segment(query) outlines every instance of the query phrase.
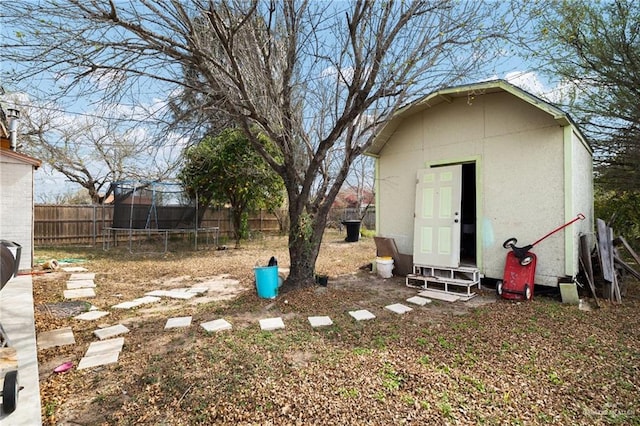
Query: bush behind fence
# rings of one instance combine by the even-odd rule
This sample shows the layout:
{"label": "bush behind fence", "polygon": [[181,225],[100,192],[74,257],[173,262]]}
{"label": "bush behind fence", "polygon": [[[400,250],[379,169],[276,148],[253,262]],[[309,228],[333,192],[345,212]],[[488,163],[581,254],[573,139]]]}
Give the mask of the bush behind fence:
{"label": "bush behind fence", "polygon": [[[100,245],[104,243],[106,238],[110,238],[107,229],[111,227],[113,222],[113,205],[67,205],[39,204],[34,206],[34,246],[88,245]],[[251,233],[261,233],[270,234],[279,233],[282,229],[286,229],[288,222],[288,215],[286,210],[277,211],[275,214],[262,210],[249,216],[248,224]],[[218,228],[220,237],[231,238],[233,229],[230,209],[208,209],[205,214],[201,223],[200,228]],[[362,217],[363,225],[370,229],[375,229],[375,210],[369,208],[363,217],[354,209],[335,209],[330,213],[328,226],[338,226],[340,221]],[[117,239],[124,241],[130,237],[121,233]]]}

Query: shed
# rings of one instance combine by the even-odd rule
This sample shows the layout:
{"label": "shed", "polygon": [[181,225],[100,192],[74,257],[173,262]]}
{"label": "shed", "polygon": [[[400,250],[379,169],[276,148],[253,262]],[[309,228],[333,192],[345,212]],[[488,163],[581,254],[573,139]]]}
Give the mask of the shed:
{"label": "shed", "polygon": [[9,135],[3,122],[0,129],[0,239],[18,243],[21,247],[19,270],[30,270],[33,265],[33,242],[34,196],[34,171],[41,165],[41,161],[13,150],[9,143]]}
{"label": "shed", "polygon": [[376,224],[378,236],[394,238],[399,253],[412,256],[413,269],[426,266],[442,276],[458,277],[457,273],[475,282],[482,278],[502,279],[507,253],[502,243],[510,237],[517,237],[519,246],[529,244],[582,213],[587,219],[575,223],[537,245],[531,250],[538,255],[535,284],[557,287],[559,280],[575,277],[579,269],[579,235],[588,234],[593,242],[593,190],[592,149],[568,114],[551,104],[503,80],[496,80],[438,90],[400,109],[377,135],[367,154],[376,157]]}

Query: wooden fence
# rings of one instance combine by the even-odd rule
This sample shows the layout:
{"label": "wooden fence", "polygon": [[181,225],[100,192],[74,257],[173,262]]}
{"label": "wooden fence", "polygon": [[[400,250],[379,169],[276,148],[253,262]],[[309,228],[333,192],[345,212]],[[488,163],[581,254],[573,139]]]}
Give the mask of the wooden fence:
{"label": "wooden fence", "polygon": [[[113,205],[54,205],[44,204],[34,206],[34,246],[86,245],[102,245],[109,234],[104,231],[112,226],[113,214]],[[219,210],[207,210],[201,223],[202,228],[218,227],[220,237],[231,237],[233,228],[229,209],[221,209]],[[251,232],[270,233],[276,233],[280,231],[280,224],[277,216],[266,211],[261,211],[249,217],[248,224]],[[128,235],[122,233],[117,236],[119,240],[129,239]],[[278,216],[284,217],[284,212]]]}
{"label": "wooden fence", "polygon": [[[39,204],[34,206],[34,246],[86,245],[102,245],[109,236],[105,230],[111,227],[113,222],[113,205],[65,205]],[[248,223],[250,231],[256,233],[277,233],[281,231],[281,220],[288,221],[287,211],[280,211],[275,214],[261,211],[249,217]],[[362,219],[363,226],[369,229],[375,229],[375,208],[369,208],[363,215],[352,209],[335,209],[330,212],[327,225],[331,227],[338,227],[342,220]],[[222,209],[214,210],[208,209],[200,225],[203,228],[218,227],[220,237],[232,237],[232,227],[230,209]],[[118,241],[124,241],[130,237],[125,233],[117,233]]]}

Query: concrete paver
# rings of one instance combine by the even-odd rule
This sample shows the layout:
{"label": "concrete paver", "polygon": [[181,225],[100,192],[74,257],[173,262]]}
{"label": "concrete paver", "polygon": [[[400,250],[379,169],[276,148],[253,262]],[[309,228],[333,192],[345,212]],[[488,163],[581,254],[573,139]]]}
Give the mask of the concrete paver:
{"label": "concrete paver", "polygon": [[418,293],[418,296],[439,300],[450,302],[454,302],[460,300],[460,297],[458,296],[446,293],[427,290]]}
{"label": "concrete paver", "polygon": [[145,293],[146,296],[161,297],[166,297],[171,298],[188,300],[196,296],[196,293],[191,292],[182,290],[176,290],[157,290]]}
{"label": "concrete paver", "polygon": [[63,346],[73,344],[75,344],[74,336],[71,327],[67,327],[59,329],[43,332],[42,332],[37,335],[37,345],[38,349],[45,349],[53,347]]}
{"label": "concrete paver", "polygon": [[154,303],[160,301],[161,299],[160,297],[148,296],[144,297],[125,302],[112,306],[112,308],[121,309],[129,309],[137,307],[144,304]]}
{"label": "concrete paver", "polygon": [[432,300],[424,297],[417,296],[413,296],[413,297],[406,299],[407,302],[421,306],[424,306],[430,303],[432,303]]}
{"label": "concrete paver", "polygon": [[350,315],[355,319],[358,321],[368,320],[376,318],[375,317],[375,315],[367,310],[358,310],[356,311],[349,311],[349,315]]}
{"label": "concrete paver", "polygon": [[168,319],[164,328],[165,329],[177,328],[188,327],[191,325],[192,317],[190,316],[186,316],[184,317],[178,317],[170,318]]}
{"label": "concrete paver", "polygon": [[85,288],[95,288],[96,286],[93,280],[73,280],[67,282],[67,289],[70,290]]}
{"label": "concrete paver", "polygon": [[70,273],[85,272],[89,271],[88,270],[87,268],[83,267],[74,266],[72,267],[61,267],[62,271]]}
{"label": "concrete paver", "polygon": [[393,304],[385,306],[385,310],[386,309],[398,314],[404,314],[404,313],[412,311],[413,309],[405,305],[398,303],[394,304]]}
{"label": "concrete paver", "polygon": [[232,324],[231,324],[227,321],[223,319],[220,319],[216,320],[203,323],[201,325],[206,331],[210,332],[214,332],[219,331],[228,330],[232,329]]}
{"label": "concrete paver", "polygon": [[115,352],[119,352],[122,350],[124,343],[124,337],[120,337],[111,339],[103,340],[96,342],[92,342],[89,346],[85,355],[86,356],[93,356],[108,353]]}
{"label": "concrete paver", "polygon": [[95,320],[103,317],[109,314],[109,312],[96,310],[92,310],[94,311],[89,311],[81,314],[74,317],[74,319],[89,321]]}
{"label": "concrete paver", "polygon": [[280,317],[277,317],[273,318],[259,319],[260,326],[263,331],[271,331],[279,329],[284,329],[285,327],[284,323]]}
{"label": "concrete paver", "polygon": [[63,294],[65,299],[71,299],[90,298],[95,297],[95,292],[93,288],[81,288],[79,289],[64,290]]}
{"label": "concrete paver", "polygon": [[69,280],[95,280],[95,273],[85,272],[87,273],[72,273],[69,278]]}
{"label": "concrete paver", "polygon": [[125,326],[121,324],[95,330],[93,334],[101,340],[107,339],[118,335],[128,333],[129,329]]}
{"label": "concrete paver", "polygon": [[312,317],[308,317],[308,320],[311,326],[311,327],[315,328],[320,327],[333,325],[333,322],[329,316],[310,316]]}
{"label": "concrete paver", "polygon": [[92,356],[86,356],[81,359],[77,369],[80,370],[88,368],[116,363],[118,360],[120,352],[110,352],[108,353],[104,353]]}

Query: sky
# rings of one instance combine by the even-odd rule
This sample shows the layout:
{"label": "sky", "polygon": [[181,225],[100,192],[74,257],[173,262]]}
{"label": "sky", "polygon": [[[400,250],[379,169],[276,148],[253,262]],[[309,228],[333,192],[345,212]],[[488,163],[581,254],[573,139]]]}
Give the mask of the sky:
{"label": "sky", "polygon": [[[512,70],[506,70],[502,73],[487,76],[487,80],[498,78],[503,79],[535,95],[553,102],[559,101],[562,93],[562,87],[552,86],[545,82],[543,78],[534,71],[528,70],[525,63],[520,62],[518,67]],[[35,203],[53,203],[67,195],[77,193],[81,188],[76,184],[68,181],[65,176],[45,165],[35,172]],[[173,135],[174,141],[169,143],[160,150],[159,157],[170,161],[178,155],[188,141],[178,135]],[[158,105],[148,105],[149,108],[159,108],[162,101],[157,100]],[[78,117],[73,114],[69,114],[68,120],[73,120]],[[145,132],[145,128],[139,128],[138,132]],[[122,106],[123,110],[130,107]],[[91,115],[91,110],[85,113]]]}
{"label": "sky", "polygon": [[[527,63],[519,57],[506,55],[493,70],[487,71],[483,80],[504,79],[521,88],[535,95],[552,102],[558,102],[563,92],[562,88],[551,83],[535,71],[537,68],[535,64]],[[35,202],[40,203],[55,202],[65,195],[78,192],[81,188],[76,184],[68,182],[65,176],[52,170],[49,166],[44,165],[35,172]],[[126,118],[136,118],[150,111],[162,111],[166,106],[167,95],[159,87],[157,93],[151,93],[137,105],[125,104],[113,104],[111,114]],[[93,97],[87,94],[83,102],[64,105],[64,113],[59,119],[71,122],[96,115],[103,115],[96,109]],[[169,161],[179,155],[182,149],[187,143],[186,139],[177,134],[170,134],[166,135],[168,142],[159,154],[161,158]],[[141,126],[136,129],[142,139],[152,134],[154,130]],[[35,102],[36,99],[22,98],[20,102],[26,104]],[[5,110],[9,105],[5,96],[1,100]],[[104,76],[101,84],[109,84],[108,76]]]}

